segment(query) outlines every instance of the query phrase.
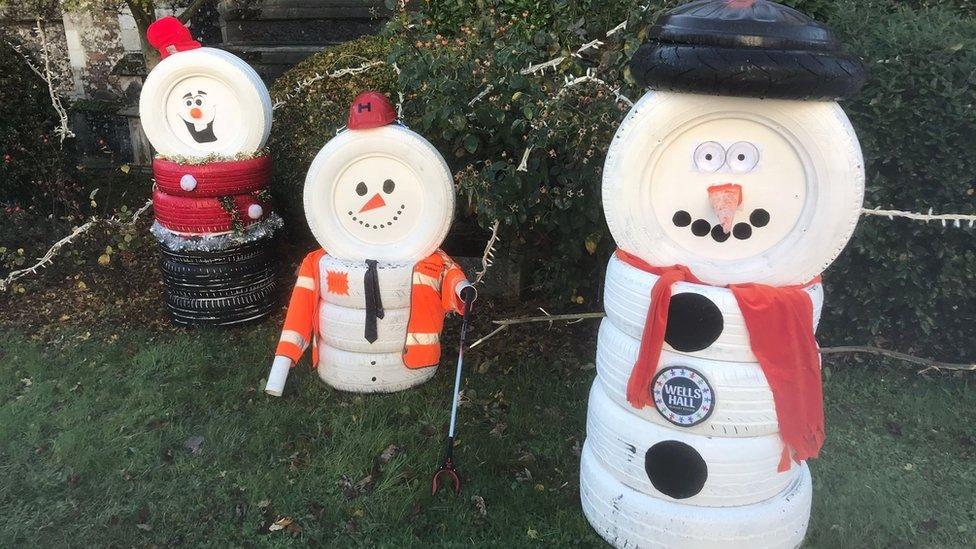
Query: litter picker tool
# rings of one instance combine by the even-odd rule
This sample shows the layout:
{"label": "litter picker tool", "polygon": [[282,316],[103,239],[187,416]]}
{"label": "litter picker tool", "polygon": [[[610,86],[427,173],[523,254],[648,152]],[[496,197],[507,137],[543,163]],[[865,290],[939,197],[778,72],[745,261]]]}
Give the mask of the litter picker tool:
{"label": "litter picker tool", "polygon": [[450,423],[445,452],[444,459],[432,478],[432,495],[437,493],[442,485],[443,479],[448,478],[452,484],[455,494],[459,496],[461,489],[461,480],[453,459],[453,450],[456,431],[456,425],[463,365],[463,358],[466,334],[472,307],[476,292],[471,286],[463,290],[465,305],[460,336],[459,348],[455,379]]}

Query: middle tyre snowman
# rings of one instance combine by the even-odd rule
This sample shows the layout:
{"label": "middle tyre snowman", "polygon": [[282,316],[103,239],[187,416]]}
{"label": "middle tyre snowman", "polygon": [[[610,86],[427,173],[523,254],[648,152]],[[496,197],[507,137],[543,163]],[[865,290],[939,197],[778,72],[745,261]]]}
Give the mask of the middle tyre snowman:
{"label": "middle tyre snowman", "polygon": [[280,396],[287,373],[311,344],[313,364],[324,382],[337,389],[354,392],[395,392],[418,385],[433,377],[440,359],[440,336],[446,312],[463,312],[462,293],[475,291],[457,264],[438,248],[450,229],[455,205],[453,177],[444,159],[427,140],[396,122],[396,112],[385,96],[377,92],[366,92],[357,96],[350,108],[347,128],[326,144],[313,161],[307,175],[304,190],[305,212],[311,231],[323,248],[307,255],[300,268],[266,391]]}
{"label": "middle tyre snowman", "polygon": [[846,245],[860,216],[864,190],[863,160],[855,133],[836,99],[855,93],[865,81],[862,64],[840,52],[840,43],[829,29],[793,9],[763,0],[698,0],[670,11],[652,27],[649,42],[636,52],[631,67],[637,81],[654,89],[638,101],[620,126],[609,149],[603,176],[603,200],[608,226],[619,247],[607,269],[605,299],[607,316],[600,328],[597,355],[598,376],[591,389],[581,469],[581,501],[586,518],[607,541],[618,547],[796,547],[802,544],[810,514],[812,486],[805,460],[818,455],[824,436],[819,354],[814,334],[824,297],[818,277]]}

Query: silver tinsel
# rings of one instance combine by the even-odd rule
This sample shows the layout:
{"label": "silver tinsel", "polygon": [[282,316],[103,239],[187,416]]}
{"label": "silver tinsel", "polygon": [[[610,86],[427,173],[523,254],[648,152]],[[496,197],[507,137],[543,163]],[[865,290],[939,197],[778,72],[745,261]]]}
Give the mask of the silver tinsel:
{"label": "silver tinsel", "polygon": [[169,230],[161,226],[158,222],[154,222],[150,230],[159,243],[173,251],[219,251],[262,239],[271,236],[284,225],[283,220],[275,213],[270,213],[266,218],[250,225],[241,233],[234,232],[210,235],[203,235],[193,236],[180,234]]}

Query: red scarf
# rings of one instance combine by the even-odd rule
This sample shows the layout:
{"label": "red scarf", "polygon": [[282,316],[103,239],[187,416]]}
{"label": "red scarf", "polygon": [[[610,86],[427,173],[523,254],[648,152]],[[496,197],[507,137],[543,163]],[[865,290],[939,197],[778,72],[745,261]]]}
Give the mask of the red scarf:
{"label": "red scarf", "polygon": [[[803,286],[777,288],[756,284],[728,286],[734,294],[744,318],[752,350],[762,368],[773,395],[781,436],[785,445],[779,468],[780,472],[789,470],[791,458],[799,461],[817,457],[825,437],[819,349],[814,335],[812,301]],[[640,409],[651,404],[650,383],[657,369],[664,341],[673,283],[683,281],[702,284],[685,266],[661,268],[655,267],[618,248],[617,257],[631,266],[659,276],[651,292],[651,305],[648,311],[637,361],[628,382],[627,399],[634,407]]]}

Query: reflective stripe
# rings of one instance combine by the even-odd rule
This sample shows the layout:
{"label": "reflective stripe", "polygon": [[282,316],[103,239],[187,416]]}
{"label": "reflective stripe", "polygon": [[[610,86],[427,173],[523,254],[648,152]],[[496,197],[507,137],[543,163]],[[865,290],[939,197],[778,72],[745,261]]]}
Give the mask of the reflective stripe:
{"label": "reflective stripe", "polygon": [[310,290],[314,290],[314,281],[312,277],[304,276],[299,276],[295,285],[297,289],[298,287]]}
{"label": "reflective stripe", "polygon": [[408,347],[412,345],[434,345],[439,343],[439,333],[408,333],[406,339],[406,344]]}
{"label": "reflective stripe", "polygon": [[279,341],[289,343],[295,345],[303,350],[307,347],[307,343],[299,332],[287,329],[282,331]]}
{"label": "reflective stripe", "polygon": [[414,271],[413,276],[412,283],[415,284],[428,286],[437,289],[439,285],[440,281],[439,279],[425,274],[420,272]]}

